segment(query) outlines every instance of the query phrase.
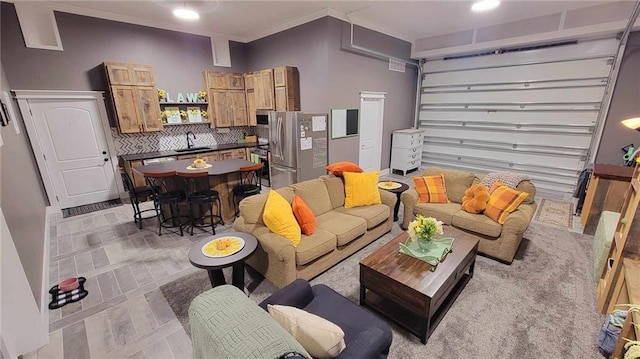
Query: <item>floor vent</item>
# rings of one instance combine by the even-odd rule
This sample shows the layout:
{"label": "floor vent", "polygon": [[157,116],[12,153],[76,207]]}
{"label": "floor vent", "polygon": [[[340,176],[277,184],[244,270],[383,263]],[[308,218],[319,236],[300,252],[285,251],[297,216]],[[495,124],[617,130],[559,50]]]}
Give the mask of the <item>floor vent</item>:
{"label": "floor vent", "polygon": [[61,210],[63,213],[63,218],[66,218],[102,210],[120,206],[124,203],[119,199],[115,199],[97,203],[79,206]]}

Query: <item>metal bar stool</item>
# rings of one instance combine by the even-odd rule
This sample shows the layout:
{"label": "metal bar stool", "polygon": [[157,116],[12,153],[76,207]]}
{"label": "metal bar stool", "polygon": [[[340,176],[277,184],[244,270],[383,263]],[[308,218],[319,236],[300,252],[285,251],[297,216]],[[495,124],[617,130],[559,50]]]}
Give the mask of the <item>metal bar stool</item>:
{"label": "metal bar stool", "polygon": [[[129,175],[125,172],[121,172],[121,175],[125,190],[128,192],[131,204],[133,208],[134,214],[134,223],[138,223],[140,229],[142,229],[142,220],[156,218],[158,215],[158,209],[154,203],[154,208],[141,211],[139,205],[142,199],[145,199],[150,197],[153,198],[153,191],[152,187],[148,186],[143,186],[135,187]],[[146,212],[151,212],[151,211],[155,212],[153,216],[143,217],[142,218],[142,214]]]}
{"label": "metal bar stool", "polygon": [[[191,229],[190,234],[193,235],[194,226],[202,229],[210,226],[212,230],[212,234],[216,235],[215,228],[218,224],[225,225],[222,216],[222,212],[221,203],[218,191],[211,189],[210,185],[208,172],[204,171],[199,171],[195,172],[178,172],[177,176],[182,177],[186,184],[187,201],[189,210],[190,222]],[[214,203],[217,204],[217,214],[214,214]],[[195,215],[195,207],[198,207],[198,216]],[[209,221],[209,225],[204,221],[208,216]],[[206,212],[208,209],[208,215]]]}
{"label": "metal bar stool", "polygon": [[[180,236],[183,236],[183,218],[189,218],[186,216],[181,216],[180,211],[179,204],[187,199],[182,179],[178,178],[175,171],[163,172],[143,173],[149,185],[153,191],[153,196],[155,205],[158,210],[159,232],[160,236],[162,228],[173,228],[178,227]],[[169,207],[170,217],[167,218],[162,208],[163,204]]]}
{"label": "metal bar stool", "polygon": [[250,196],[258,194],[261,192],[261,181],[262,171],[264,167],[264,163],[260,163],[253,165],[239,168],[240,176],[240,184],[233,188],[233,202],[236,218],[239,214],[239,202],[243,199]]}

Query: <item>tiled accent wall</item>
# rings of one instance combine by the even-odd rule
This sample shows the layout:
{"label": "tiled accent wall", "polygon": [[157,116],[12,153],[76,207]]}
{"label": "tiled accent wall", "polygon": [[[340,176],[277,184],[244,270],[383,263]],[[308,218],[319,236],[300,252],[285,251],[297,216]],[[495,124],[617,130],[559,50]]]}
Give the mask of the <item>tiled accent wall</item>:
{"label": "tiled accent wall", "polygon": [[189,131],[193,132],[196,138],[193,142],[195,146],[206,146],[233,143],[242,138],[246,135],[254,135],[254,127],[231,127],[229,133],[219,133],[220,129],[211,129],[208,124],[190,124],[192,125],[170,126],[165,126],[163,131],[159,132],[138,133],[132,134],[119,134],[117,128],[111,128],[111,134],[113,138],[116,150],[118,156],[128,154],[151,152],[166,150],[172,150],[186,147],[186,133]]}

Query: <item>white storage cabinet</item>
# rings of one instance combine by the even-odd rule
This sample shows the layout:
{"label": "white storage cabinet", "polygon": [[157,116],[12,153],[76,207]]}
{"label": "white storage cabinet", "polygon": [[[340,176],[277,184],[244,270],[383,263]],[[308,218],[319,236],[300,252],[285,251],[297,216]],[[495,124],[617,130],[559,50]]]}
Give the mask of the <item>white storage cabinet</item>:
{"label": "white storage cabinet", "polygon": [[393,132],[392,143],[391,164],[390,168],[392,174],[394,170],[402,171],[404,176],[409,171],[419,168],[421,162],[423,142],[423,129],[405,129],[401,130],[397,130]]}

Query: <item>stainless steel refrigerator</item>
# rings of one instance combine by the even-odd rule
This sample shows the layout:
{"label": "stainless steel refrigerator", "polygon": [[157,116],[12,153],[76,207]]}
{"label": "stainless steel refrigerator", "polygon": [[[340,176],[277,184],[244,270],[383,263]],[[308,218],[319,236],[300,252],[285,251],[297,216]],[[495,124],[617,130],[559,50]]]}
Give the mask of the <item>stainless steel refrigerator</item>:
{"label": "stainless steel refrigerator", "polygon": [[275,189],[318,177],[327,173],[324,168],[327,164],[328,158],[328,114],[308,114],[300,112],[270,112],[269,119],[270,142],[269,147],[271,159],[270,164],[271,188]]}

